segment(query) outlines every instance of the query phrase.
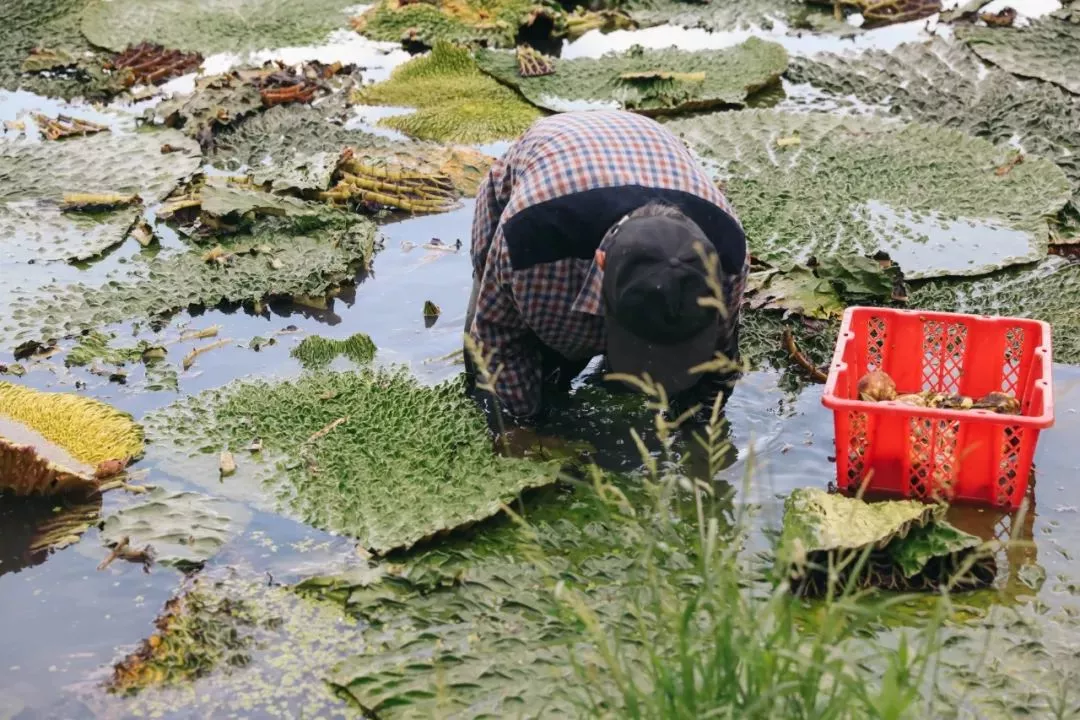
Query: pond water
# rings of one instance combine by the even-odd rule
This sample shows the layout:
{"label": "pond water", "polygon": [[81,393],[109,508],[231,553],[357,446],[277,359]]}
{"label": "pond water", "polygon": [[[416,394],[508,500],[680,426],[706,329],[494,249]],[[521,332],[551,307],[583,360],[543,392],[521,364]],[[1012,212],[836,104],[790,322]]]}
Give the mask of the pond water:
{"label": "pond water", "polygon": [[[375,362],[404,364],[427,383],[451,377],[462,369],[456,359],[471,281],[468,251],[472,204],[468,200],[457,211],[382,224],[383,245],[371,270],[319,310],[290,303],[270,303],[263,314],[215,309],[175,316],[156,336],[174,337],[186,330],[220,326],[218,337],[230,339],[226,346],[200,356],[192,368],[178,373],[176,388],[151,389],[138,362],[123,385],[85,370],[64,368],[61,355],[23,362],[28,372],[18,381],[40,389],[84,391],[140,418],[182,396],[248,376],[290,377],[301,371],[289,350],[309,334],[342,339],[358,331],[369,334],[378,348]],[[27,545],[35,527],[57,514],[53,501],[0,503],[0,706],[0,718],[88,717],[92,711],[72,695],[151,633],[156,616],[181,582],[180,572],[157,564],[147,573],[138,563],[116,562],[98,571],[108,552],[93,528],[78,542],[52,554],[32,553]],[[744,377],[726,410],[737,455],[717,479],[739,488],[748,463],[754,464],[754,483],[740,501],[763,504],[766,520],[779,521],[779,499],[796,486],[825,486],[835,476],[832,417],[821,403],[821,386],[812,385],[797,393],[785,390],[779,370],[759,370]],[[1020,563],[1041,568],[1046,581],[1026,593],[1025,601],[1055,607],[1076,605],[1080,572],[1080,456],[1074,445],[1080,433],[1080,367],[1056,365],[1054,373],[1057,425],[1043,435],[1038,449],[1029,528],[1035,547],[1025,551]],[[338,566],[352,544],[272,512],[242,474],[221,480],[202,469],[182,474],[153,446],[135,468],[150,483],[168,488],[212,492],[228,500],[227,513],[244,528],[209,565],[209,569],[242,566],[280,582],[291,582]],[[579,382],[575,402],[560,420],[564,434],[593,442],[601,465],[618,470],[633,470],[641,463],[629,434],[635,415],[608,408],[603,394]],[[731,45],[743,37],[666,28],[588,35],[564,47],[563,57],[591,56],[637,43],[693,49]],[[268,53],[294,60],[376,60],[375,80],[408,55],[372,45],[345,32],[325,47]],[[22,266],[27,272],[4,286],[34,287],[54,280],[94,282],[141,251],[130,239],[103,259],[84,266]],[[785,41],[793,52],[892,46],[925,35],[925,21],[870,32],[853,41],[806,36]],[[954,515],[959,525],[988,539],[1008,533],[1013,521],[1008,514],[963,509]],[[0,94],[0,120],[13,119],[22,109],[61,110],[61,104],[22,92]],[[130,127],[124,108],[105,111],[80,110],[80,117]],[[442,315],[429,328],[421,311],[428,299],[441,307]],[[120,489],[104,495],[104,512],[126,502]],[[146,328],[111,328],[130,338],[155,337]],[[178,341],[170,354],[178,357],[206,341]],[[422,245],[436,238],[459,251],[423,249]],[[127,712],[118,700],[103,715],[121,717]],[[253,338],[274,338],[257,351],[248,346]],[[376,119],[376,112],[356,117],[359,128]],[[482,149],[497,154],[507,147],[503,142]],[[15,361],[5,348],[0,363]],[[188,716],[182,707],[165,715]],[[208,684],[206,692],[229,692]],[[181,91],[188,80],[173,84]],[[781,27],[765,35],[780,36]]]}

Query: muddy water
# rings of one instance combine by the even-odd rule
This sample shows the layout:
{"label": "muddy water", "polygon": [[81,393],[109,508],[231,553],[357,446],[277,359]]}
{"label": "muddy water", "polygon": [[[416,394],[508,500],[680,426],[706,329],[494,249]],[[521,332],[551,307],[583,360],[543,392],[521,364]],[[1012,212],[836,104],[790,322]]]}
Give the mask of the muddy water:
{"label": "muddy water", "polygon": [[[47,390],[81,390],[139,416],[179,397],[250,375],[286,377],[300,371],[288,351],[308,333],[341,339],[357,331],[368,333],[379,348],[375,362],[405,364],[427,382],[449,377],[461,370],[452,356],[457,349],[470,285],[469,231],[472,209],[469,203],[450,213],[383,225],[383,245],[371,271],[322,310],[272,303],[263,314],[221,310],[179,315],[157,334],[127,326],[114,328],[123,338],[178,337],[182,331],[219,325],[229,345],[200,356],[190,371],[178,371],[176,388],[148,390],[141,365],[132,365],[126,385],[116,383],[82,369],[65,370],[61,356],[23,362],[29,372],[18,381]],[[183,579],[178,572],[158,565],[146,574],[138,564],[118,562],[101,571],[95,569],[107,553],[93,528],[77,543],[50,555],[27,550],[37,526],[68,511],[53,502],[11,502],[0,502],[0,705],[0,718],[87,717],[90,711],[69,699],[73,688],[94,679],[151,631],[154,618]],[[795,395],[780,390],[780,373],[765,369],[745,377],[726,411],[737,455],[716,480],[739,488],[751,463],[755,478],[744,500],[762,505],[765,523],[779,524],[780,499],[795,486],[825,486],[834,476],[831,416],[821,404],[819,385]],[[1016,564],[1040,568],[1043,581],[1022,595],[1051,607],[1076,605],[1080,570],[1080,486],[1075,482],[1080,464],[1074,441],[1080,431],[1080,368],[1057,366],[1054,373],[1057,426],[1042,437],[1037,456],[1030,531],[1035,547],[1015,556]],[[336,567],[351,550],[351,544],[276,514],[242,475],[221,481],[202,472],[168,474],[157,465],[163,459],[153,447],[136,469],[146,472],[145,481],[172,489],[208,491],[228,498],[228,513],[242,529],[209,566],[244,565],[281,583]],[[628,430],[644,423],[633,407],[582,382],[559,424],[564,435],[592,441],[604,466],[628,471],[640,464]],[[565,48],[564,56],[584,56],[636,42],[697,47],[694,32],[668,29],[585,37]],[[140,251],[130,242],[101,261],[82,267],[51,265],[19,278],[21,285],[54,279],[92,281]],[[990,511],[957,511],[956,522],[988,539],[1006,534],[1014,523],[1011,517]],[[921,27],[903,25],[858,41],[886,46],[918,37]],[[808,39],[790,40],[793,52],[856,47],[855,41]],[[0,120],[39,100],[17,94],[0,95]],[[421,311],[427,299],[441,306],[442,316],[428,328]],[[104,514],[131,500],[115,490],[103,499]],[[206,340],[170,344],[173,361]],[[452,248],[460,239],[460,251],[427,250],[420,246],[436,238]],[[730,43],[731,38],[712,36],[706,48]],[[274,339],[257,351],[250,348],[254,338]],[[119,109],[110,118],[122,129],[127,123]],[[502,144],[484,148],[496,154],[506,147]],[[378,114],[357,117],[359,126]],[[340,45],[358,51],[347,38]],[[14,360],[4,352],[0,364]]]}

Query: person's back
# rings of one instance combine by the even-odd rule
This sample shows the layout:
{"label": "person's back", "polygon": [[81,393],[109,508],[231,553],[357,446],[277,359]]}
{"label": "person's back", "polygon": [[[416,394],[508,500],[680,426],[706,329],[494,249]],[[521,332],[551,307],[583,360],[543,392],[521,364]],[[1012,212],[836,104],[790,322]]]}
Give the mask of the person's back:
{"label": "person's back", "polygon": [[[745,239],[736,217],[725,198],[679,139],[649,118],[619,110],[556,114],[536,122],[491,169],[479,189],[472,235],[474,287],[465,329],[502,368],[496,380],[496,392],[503,412],[518,420],[531,421],[544,409],[543,385],[563,385],[607,346],[611,320],[605,313],[603,254],[618,222],[663,216],[673,228],[682,224],[717,251],[728,307],[734,311],[722,321],[716,349],[737,357],[736,313],[741,297],[747,259]],[[651,241],[662,247],[669,235],[655,232]],[[674,328],[678,323],[670,319],[659,323]]]}

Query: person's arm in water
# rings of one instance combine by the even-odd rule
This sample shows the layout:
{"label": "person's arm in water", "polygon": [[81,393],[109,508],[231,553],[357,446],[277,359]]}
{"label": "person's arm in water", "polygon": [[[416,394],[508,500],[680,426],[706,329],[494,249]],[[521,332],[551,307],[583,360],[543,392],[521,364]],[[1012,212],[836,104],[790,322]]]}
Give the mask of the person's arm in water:
{"label": "person's arm in water", "polygon": [[470,390],[486,415],[489,427],[495,434],[515,426],[527,425],[541,408],[541,358],[532,332],[522,320],[510,291],[511,278],[502,276],[495,270],[502,265],[488,256],[504,247],[497,239],[500,218],[512,192],[513,165],[516,146],[492,165],[478,189],[472,232],[471,256],[474,278],[479,284],[474,313],[466,333],[476,342],[488,365],[484,370],[494,375],[495,395],[476,387],[478,380],[482,385],[484,375],[467,348],[465,353],[466,379]]}

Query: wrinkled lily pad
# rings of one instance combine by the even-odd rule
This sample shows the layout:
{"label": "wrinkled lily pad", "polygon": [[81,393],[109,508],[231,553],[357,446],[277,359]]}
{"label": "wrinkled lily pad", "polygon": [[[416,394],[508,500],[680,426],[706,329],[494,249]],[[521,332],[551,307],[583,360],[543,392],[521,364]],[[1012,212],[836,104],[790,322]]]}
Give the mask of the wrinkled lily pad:
{"label": "wrinkled lily pad", "polygon": [[[969,572],[965,572],[962,563],[982,543],[978,537],[958,530],[944,520],[945,505],[927,505],[917,500],[897,500],[870,502],[813,488],[799,488],[791,492],[785,501],[783,524],[780,540],[781,556],[790,564],[788,577],[796,594],[817,595],[827,591],[828,577],[833,571],[841,584],[854,580],[855,586],[907,591],[934,589],[946,583],[957,582],[957,587],[970,589],[990,585],[996,573],[996,564],[992,556],[977,555]],[[857,576],[853,576],[865,553],[869,553]]]}
{"label": "wrinkled lily pad", "polygon": [[144,263],[130,263],[123,269],[111,272],[100,287],[81,284],[47,286],[31,291],[17,291],[14,300],[4,309],[3,332],[8,342],[44,338],[59,338],[127,319],[164,316],[191,306],[212,307],[221,302],[254,303],[269,297],[301,295],[320,296],[370,263],[374,250],[375,227],[367,218],[326,209],[315,216],[295,217],[267,217],[259,220],[249,231],[222,238],[219,244],[227,257],[221,263],[205,260],[205,250],[196,247],[173,255],[162,255]]}
{"label": "wrinkled lily pad", "polygon": [[96,360],[111,364],[120,364],[163,356],[166,352],[164,348],[153,345],[145,340],[141,340],[133,346],[127,347],[115,347],[110,344],[116,336],[96,331],[92,331],[80,337],[65,359],[65,364],[72,366],[87,365]]}
{"label": "wrinkled lily pad", "polygon": [[105,546],[113,548],[126,536],[129,548],[142,550],[147,544],[152,548],[154,562],[177,567],[185,571],[199,567],[218,552],[231,536],[230,518],[218,511],[216,499],[197,493],[184,491],[170,492],[162,488],[156,488],[145,496],[145,500],[106,517],[100,525],[100,537]]}
{"label": "wrinkled lily pad", "polygon": [[900,269],[873,259],[857,256],[829,256],[822,262],[815,262],[813,267],[794,265],[765,268],[751,272],[748,277],[745,293],[746,305],[752,309],[779,309],[814,318],[840,317],[847,304],[881,304],[893,299],[901,284],[902,275]]}
{"label": "wrinkled lily pad", "polygon": [[257,87],[249,81],[233,73],[200,79],[193,93],[166,100],[147,112],[171,127],[180,129],[189,137],[197,139],[204,147],[211,143],[213,134],[222,128],[230,126],[263,109],[262,97]]}
{"label": "wrinkled lily pad", "polygon": [[356,333],[342,340],[324,338],[317,336],[309,336],[299,343],[291,352],[291,356],[299,360],[304,367],[310,369],[325,368],[339,356],[343,355],[359,365],[373,360],[376,351],[376,347],[370,337],[363,333]]}
{"label": "wrinkled lily pad", "polygon": [[835,19],[831,9],[827,10],[806,4],[801,0],[742,0],[738,2],[697,2],[693,0],[630,0],[618,4],[638,25],[644,27],[668,24],[689,28],[699,28],[713,32],[719,32],[773,27],[773,20],[779,20],[797,30],[834,31],[855,34],[860,31],[857,27]]}
{"label": "wrinkled lily pad", "polygon": [[340,156],[338,152],[322,151],[309,154],[294,154],[281,158],[273,164],[257,166],[251,169],[249,175],[253,183],[273,192],[306,191],[322,191],[330,187],[332,178]]}
{"label": "wrinkled lily pad", "polygon": [[206,56],[223,52],[247,52],[279,47],[322,43],[332,31],[345,26],[348,19],[345,9],[354,4],[348,0],[311,0],[301,3],[284,0],[192,0],[180,3],[169,0],[99,0],[89,6],[82,14],[82,31],[93,44],[118,52],[131,45],[146,41],[181,50],[199,52]]}
{"label": "wrinkled lily pad", "polygon": [[239,222],[270,215],[279,217],[290,216],[296,217],[315,216],[325,212],[325,208],[291,196],[279,195],[247,187],[222,182],[212,176],[199,191],[201,212],[205,216]]}
{"label": "wrinkled lily pad", "polygon": [[1080,155],[1074,151],[1080,144],[1080,98],[1049,83],[1021,80],[994,68],[988,72],[985,64],[964,45],[937,38],[927,43],[906,43],[889,53],[873,49],[856,55],[827,53],[793,59],[786,76],[794,83],[809,83],[816,89],[829,93],[834,102],[845,104],[844,98],[853,97],[880,113],[952,127],[1001,145],[1015,138],[1028,154],[1040,155],[1058,164],[1073,183],[1072,211],[1080,213]]}
{"label": "wrinkled lily pad", "polygon": [[394,115],[380,119],[378,124],[397,130],[417,139],[461,143],[481,143],[515,138],[543,114],[521,99],[518,94],[482,72],[468,50],[440,42],[427,55],[416,58],[395,69],[388,80],[357,90],[355,98],[360,104],[415,107],[417,112],[404,115]]}
{"label": "wrinkled lily pad", "polygon": [[24,68],[24,63],[34,47],[52,50],[57,56],[66,56],[74,61],[84,58],[93,51],[79,30],[80,14],[88,0],[6,0],[3,4],[3,22],[0,26],[0,87],[7,89],[23,88],[48,96],[70,99],[77,96],[98,98],[92,83],[88,85],[79,74],[67,72],[41,74],[33,71],[33,64]]}
{"label": "wrinkled lily pad", "polygon": [[719,167],[720,178],[744,226],[752,251],[780,262],[805,263],[811,257],[887,254],[912,279],[952,275],[967,276],[984,274],[998,268],[1039,259],[1046,254],[1049,234],[1048,219],[1060,211],[1072,194],[1064,173],[1048,160],[1031,158],[1003,173],[997,171],[1011,162],[1010,150],[947,128],[873,118],[747,110],[669,121],[666,125]]}
{"label": "wrinkled lily pad", "polygon": [[99,464],[111,460],[122,460],[121,466],[143,453],[143,431],[130,415],[97,400],[70,393],[43,392],[0,380],[0,487],[17,495],[27,495],[90,491],[97,487],[95,472]]}
{"label": "wrinkled lily pad", "polygon": [[635,47],[624,53],[608,53],[598,58],[554,59],[555,73],[531,77],[521,77],[513,52],[479,50],[476,57],[479,67],[504,83],[520,90],[525,97],[540,107],[557,112],[575,109],[602,108],[628,109],[650,115],[744,104],[747,96],[777,81],[787,66],[788,56],[782,45],[752,37],[740,45],[722,50],[689,52],[676,49],[654,50]]}
{"label": "wrinkled lily pad", "polygon": [[1016,75],[1040,79],[1057,84],[1075,94],[1080,94],[1080,24],[1053,17],[1032,20],[1030,25],[1020,28],[960,27],[956,31],[957,37],[967,43],[980,57]]}
{"label": "wrinkled lily pad", "polygon": [[912,290],[910,300],[911,306],[934,310],[1022,317],[1042,320],[1051,323],[1053,330],[1053,358],[1056,363],[1080,364],[1080,307],[1076,300],[1080,295],[1080,264],[1055,255],[1034,266],[1011,269],[971,281],[942,279],[924,284]]}
{"label": "wrinkled lily pad", "polygon": [[[59,142],[0,142],[0,238],[17,260],[40,259],[84,259],[95,256],[124,239],[140,212],[138,206],[125,207],[109,212],[81,212],[60,210],[65,194],[76,193],[136,195],[147,205],[165,197],[178,183],[196,170],[201,162],[198,147],[179,133],[168,130],[122,135],[105,133]],[[177,148],[176,152],[161,154],[161,146],[167,143]]]}
{"label": "wrinkled lily pad", "polygon": [[210,154],[211,161],[216,165],[235,170],[242,167],[275,175],[279,168],[287,169],[319,153],[328,153],[336,157],[344,147],[364,148],[385,147],[390,143],[384,138],[358,130],[347,130],[321,110],[310,106],[293,104],[275,106],[236,125],[220,130]]}
{"label": "wrinkled lily pad", "polygon": [[551,24],[550,37],[562,36],[566,28],[565,12],[559,4],[548,0],[438,0],[434,2],[408,2],[401,0],[379,0],[352,21],[353,28],[367,37],[380,41],[418,43],[432,47],[438,42],[469,43],[479,42],[499,47],[513,47],[519,32],[536,22],[538,26],[545,22],[544,17]]}
{"label": "wrinkled lily pad", "polygon": [[291,510],[315,527],[348,534],[377,553],[410,546],[424,538],[494,515],[524,488],[553,483],[558,465],[494,456],[483,417],[454,380],[435,387],[424,387],[402,370],[365,369],[354,373],[309,373],[292,383],[242,382],[179,402],[148,420],[161,440],[173,440],[183,448],[203,447],[209,442],[234,448],[246,447],[254,436],[262,439],[264,455],[282,455],[284,463],[263,469]]}

